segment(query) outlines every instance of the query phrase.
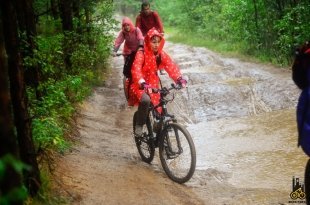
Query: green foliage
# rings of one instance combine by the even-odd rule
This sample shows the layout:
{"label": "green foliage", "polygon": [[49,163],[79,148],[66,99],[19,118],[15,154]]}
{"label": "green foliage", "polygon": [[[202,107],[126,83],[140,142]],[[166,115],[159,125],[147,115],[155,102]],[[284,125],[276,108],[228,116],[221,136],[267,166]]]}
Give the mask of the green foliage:
{"label": "green foliage", "polygon": [[96,61],[100,55],[96,52],[92,50],[90,50],[88,45],[82,44],[78,44],[80,45],[77,45],[75,50],[74,50],[72,54],[71,59],[73,63],[73,68],[77,71],[92,68],[95,66]]}
{"label": "green foliage", "polygon": [[[86,25],[85,19],[74,19],[75,27],[80,26],[78,32],[70,32],[65,35],[61,32],[61,24],[60,20],[55,20],[48,16],[40,18],[39,31],[40,35],[35,39],[38,47],[34,52],[34,57],[25,57],[24,62],[27,67],[35,65],[40,65],[41,73],[41,81],[38,89],[44,94],[40,99],[36,99],[35,91],[29,87],[28,94],[30,96],[31,112],[33,119],[33,135],[36,146],[45,149],[54,149],[62,152],[68,148],[69,144],[64,137],[69,130],[69,120],[72,116],[75,110],[75,104],[81,102],[90,92],[91,86],[100,80],[98,73],[103,73],[98,69],[98,65],[105,65],[110,54],[110,50],[112,38],[111,30],[115,24],[115,22],[112,17],[113,11],[113,4],[105,1],[96,1],[82,0],[81,7],[91,12],[91,21]],[[70,57],[72,64],[71,69],[67,70],[64,64],[64,40],[72,47]],[[41,2],[37,1],[36,7],[37,11],[43,11]]]}
{"label": "green foliage", "polygon": [[[69,121],[75,111],[75,105],[85,99],[90,93],[91,87],[101,79],[100,73],[102,73],[98,65],[105,66],[110,53],[111,44],[113,37],[111,31],[115,25],[115,21],[112,16],[113,12],[113,4],[108,1],[98,1],[82,0],[80,3],[82,16],[86,10],[91,13],[88,24],[84,18],[74,19],[75,28],[80,27],[75,31],[64,34],[61,30],[61,22],[59,18],[55,20],[48,15],[40,17],[38,28],[39,34],[36,38],[37,49],[34,52],[34,56],[24,58],[24,64],[30,68],[36,65],[40,65],[41,76],[39,89],[43,95],[40,99],[36,99],[35,90],[28,87],[28,95],[30,96],[31,114],[34,117],[32,122],[33,132],[33,136],[36,146],[45,149],[52,149],[62,152],[68,148],[69,144],[64,137],[69,130]],[[72,65],[70,69],[66,69],[64,62],[64,40],[71,48],[70,58]],[[45,9],[44,5],[48,5],[49,1],[41,1],[37,0],[34,5],[37,13],[44,13]]]}
{"label": "green foliage", "polygon": [[0,204],[3,205],[9,205],[15,202],[19,202],[24,200],[26,199],[28,195],[27,190],[24,186],[20,186],[22,187],[15,188],[11,190],[8,194],[0,198]]}
{"label": "green foliage", "polygon": [[68,199],[64,197],[60,196],[60,194],[58,194],[64,190],[61,190],[53,191],[53,184],[50,179],[52,176],[48,170],[48,169],[41,165],[40,175],[41,181],[41,186],[38,195],[34,198],[32,198],[28,197],[24,204],[27,205],[59,205],[63,205],[70,204]]}
{"label": "green foliage", "polygon": [[66,147],[66,143],[64,142],[63,135],[63,131],[62,126],[57,123],[56,118],[47,117],[45,118],[39,119],[35,119],[33,122],[33,133],[35,141],[41,145],[38,146],[42,146],[44,149],[56,147],[60,150],[64,150]]}
{"label": "green foliage", "polygon": [[[23,163],[12,155],[8,154],[0,158],[0,182],[1,184],[3,179],[6,175],[6,173],[8,169],[8,167],[12,167],[12,168],[17,174],[22,175],[23,170],[29,170],[32,168],[31,167]],[[3,205],[8,205],[13,203],[22,201],[27,198],[28,195],[26,187],[22,185],[20,187],[16,187],[10,190],[6,195],[2,195],[0,198],[0,204]]]}
{"label": "green foliage", "polygon": [[89,79],[93,78],[93,74],[90,72],[76,76],[72,76],[68,75],[66,78],[61,81],[57,82],[51,79],[43,85],[45,93],[41,100],[34,102],[32,113],[35,117],[33,121],[33,133],[34,139],[36,144],[42,148],[50,148],[57,149],[60,151],[64,151],[68,147],[68,143],[64,139],[64,135],[68,128],[68,122],[74,111],[74,104],[81,101],[89,94],[90,88],[85,82]]}
{"label": "green foliage", "polygon": [[[287,13],[280,19],[276,22],[275,29],[277,30],[279,37],[275,43],[275,44],[279,49],[279,53],[292,53],[293,49],[299,45],[301,45],[305,40],[309,40],[310,24],[309,26],[310,16],[309,17],[310,3],[302,3],[287,11]],[[281,57],[284,58],[283,54]]]}
{"label": "green foliage", "polygon": [[55,34],[57,35],[53,35],[47,36],[41,35],[36,38],[36,40],[38,47],[34,52],[34,56],[33,58],[29,57],[29,56],[24,59],[24,62],[27,67],[31,67],[33,65],[40,65],[41,69],[42,78],[43,82],[49,78],[60,79],[66,74],[63,72],[65,68],[63,61],[62,42],[64,37],[63,34]]}
{"label": "green foliage", "polygon": [[61,20],[59,19],[56,20],[51,18],[51,17],[46,16],[39,19],[39,23],[37,27],[37,31],[39,35],[48,36],[52,36],[56,34],[60,34],[62,30]]}
{"label": "green foliage", "polygon": [[310,16],[309,15],[310,5],[308,0],[293,1],[281,0],[277,1],[263,0],[198,0],[194,1],[188,0],[179,1],[175,0],[168,1],[162,0],[157,0],[154,7],[159,13],[163,21],[165,26],[172,26],[179,31],[187,33],[191,31],[199,38],[206,39],[210,42],[217,42],[223,45],[232,45],[229,47],[224,46],[229,50],[236,49],[242,54],[249,55],[275,63],[289,66],[293,48],[309,39],[310,26],[309,25]]}
{"label": "green foliage", "polygon": [[48,4],[49,6],[49,0],[34,0],[33,7],[35,11],[36,14],[41,14],[46,12],[47,6]]}
{"label": "green foliage", "polygon": [[[184,12],[183,7],[184,2],[182,1],[172,0],[168,1],[162,0],[157,0],[156,3],[157,4],[151,4],[151,8],[152,10],[156,10],[159,14],[162,21],[164,25],[171,26],[179,26],[179,27],[183,26],[184,20],[187,16],[188,15],[187,12]],[[173,12],[171,12],[171,10],[173,7]]]}

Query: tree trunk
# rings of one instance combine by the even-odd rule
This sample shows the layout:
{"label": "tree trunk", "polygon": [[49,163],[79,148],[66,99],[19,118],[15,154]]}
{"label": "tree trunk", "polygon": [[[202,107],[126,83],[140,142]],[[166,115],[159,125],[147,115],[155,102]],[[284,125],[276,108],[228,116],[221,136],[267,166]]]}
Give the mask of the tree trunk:
{"label": "tree trunk", "polygon": [[59,0],[59,7],[61,16],[63,32],[64,32],[64,40],[63,44],[64,56],[65,67],[66,65],[67,70],[71,70],[72,64],[71,60],[72,50],[72,46],[70,42],[70,35],[69,35],[73,30],[72,8],[72,0]]}
{"label": "tree trunk", "polygon": [[[3,37],[2,22],[0,18],[0,161],[3,156],[10,155],[14,156],[17,160],[18,156],[18,148],[17,141],[16,137],[14,133],[14,126],[12,116],[11,102],[9,93],[8,80],[7,65],[5,56],[4,41]],[[21,176],[14,170],[12,166],[9,165],[6,169],[6,171],[0,184],[0,197],[9,193],[12,189],[16,188],[21,187],[22,183]],[[9,204],[20,205],[23,204],[22,200],[18,200]]]}
{"label": "tree trunk", "polygon": [[258,13],[257,4],[256,0],[253,0],[254,8],[254,12],[255,20],[254,18],[255,22],[256,32],[258,34],[259,33],[258,18]]}
{"label": "tree trunk", "polygon": [[277,7],[280,18],[281,17],[283,16],[283,2],[280,0],[276,0]]}
{"label": "tree trunk", "polygon": [[33,140],[32,141],[31,120],[28,111],[28,105],[24,80],[24,72],[22,64],[22,60],[19,49],[19,45],[18,30],[16,12],[13,5],[12,1],[2,1],[1,6],[1,11],[2,15],[4,32],[5,46],[8,57],[8,69],[10,84],[10,92],[12,100],[13,109],[14,113],[14,119],[17,132],[18,141],[20,153],[21,160],[32,167],[31,171],[24,171],[24,176],[25,184],[29,192],[33,197],[38,191],[41,183],[40,178],[40,174],[37,161],[36,156]]}
{"label": "tree trunk", "polygon": [[56,0],[50,0],[51,7],[51,11],[52,15],[55,20],[57,19],[59,15],[58,14],[58,6]]}
{"label": "tree trunk", "polygon": [[[19,24],[20,31],[26,34],[25,45],[25,50],[23,50],[23,56],[28,56],[31,58],[35,57],[34,56],[34,50],[38,48],[37,47],[34,37],[35,38],[37,34],[36,28],[34,11],[32,6],[33,2],[33,0],[16,0],[17,15]],[[38,87],[40,83],[41,75],[41,66],[38,64],[34,64],[36,65],[32,65],[25,68],[25,78],[26,84],[32,86],[35,90],[37,99],[41,99],[42,95],[43,94],[39,91]]]}
{"label": "tree trunk", "polygon": [[85,10],[86,25],[87,27],[86,26],[87,31],[86,29],[87,33],[87,39],[90,50],[93,50],[94,44],[94,43],[91,37],[91,27],[88,25],[91,25],[91,14],[89,8],[86,7]]}
{"label": "tree trunk", "polygon": [[72,9],[72,0],[59,0],[59,7],[61,16],[62,24],[63,31],[72,31],[73,29]]}
{"label": "tree trunk", "polygon": [[73,0],[73,15],[77,20],[77,26],[76,30],[78,34],[82,35],[81,19],[80,10],[80,0]]}

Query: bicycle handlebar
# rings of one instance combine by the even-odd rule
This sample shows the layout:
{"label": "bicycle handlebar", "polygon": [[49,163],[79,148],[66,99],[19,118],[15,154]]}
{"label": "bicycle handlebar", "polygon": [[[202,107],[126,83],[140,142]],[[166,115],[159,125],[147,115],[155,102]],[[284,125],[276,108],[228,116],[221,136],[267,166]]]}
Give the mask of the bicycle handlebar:
{"label": "bicycle handlebar", "polygon": [[[144,91],[145,89],[147,93],[158,93],[163,94],[165,97],[168,93],[169,95],[169,91],[175,89],[175,90],[179,90],[182,89],[182,86],[178,84],[173,83],[172,82],[171,87],[168,88],[164,87],[160,89],[161,88],[145,88]],[[150,91],[151,89],[151,92]]]}

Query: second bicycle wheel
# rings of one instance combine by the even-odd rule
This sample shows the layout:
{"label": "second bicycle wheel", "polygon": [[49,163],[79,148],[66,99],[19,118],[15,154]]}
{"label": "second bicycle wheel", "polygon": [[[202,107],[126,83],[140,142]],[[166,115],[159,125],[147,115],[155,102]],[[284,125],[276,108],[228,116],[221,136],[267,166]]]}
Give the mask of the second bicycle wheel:
{"label": "second bicycle wheel", "polygon": [[[134,137],[135,139],[136,146],[138,150],[140,156],[142,160],[143,161],[147,163],[151,163],[154,157],[155,151],[155,149],[154,144],[152,140],[153,134],[151,125],[149,117],[148,117],[145,125],[143,125],[143,133],[141,137]],[[137,114],[137,112],[135,112],[133,119],[133,133],[135,133],[135,129]]]}
{"label": "second bicycle wheel", "polygon": [[192,139],[188,131],[180,125],[176,123],[172,123],[165,126],[162,132],[160,140],[159,148],[159,152],[161,163],[165,172],[169,178],[178,183],[184,183],[188,181],[193,175],[195,170],[196,164],[196,153],[194,144]]}

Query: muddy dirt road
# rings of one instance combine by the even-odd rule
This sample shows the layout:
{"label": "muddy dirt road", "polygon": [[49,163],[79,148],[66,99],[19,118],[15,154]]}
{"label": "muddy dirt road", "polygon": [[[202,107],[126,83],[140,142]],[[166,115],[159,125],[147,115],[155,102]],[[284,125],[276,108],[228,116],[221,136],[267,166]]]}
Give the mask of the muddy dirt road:
{"label": "muddy dirt road", "polygon": [[[196,144],[197,158],[197,167],[193,178],[184,185],[176,184],[165,176],[157,155],[151,165],[143,163],[140,159],[132,137],[132,117],[136,108],[128,108],[124,99],[121,83],[123,58],[111,59],[112,68],[109,77],[104,86],[96,88],[91,97],[82,104],[77,120],[78,133],[77,142],[72,152],[66,155],[58,162],[56,173],[62,182],[68,196],[72,199],[71,204],[99,205],[103,204],[176,205],[202,204],[209,205],[257,204],[262,205],[299,203],[303,200],[290,200],[293,176],[298,177],[302,180],[306,157],[296,146],[295,108],[299,92],[291,80],[290,71],[258,64],[245,62],[230,58],[225,58],[203,48],[195,48],[167,42],[164,48],[180,66],[183,72],[189,79],[188,88],[181,91],[170,109],[189,130]],[[166,75],[161,75],[164,84],[171,83]]]}

